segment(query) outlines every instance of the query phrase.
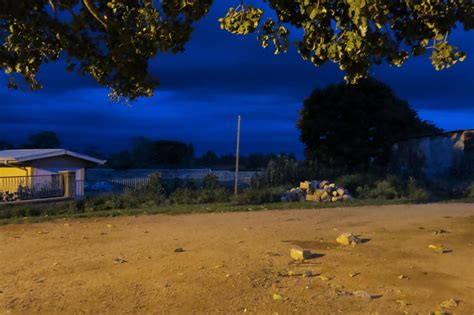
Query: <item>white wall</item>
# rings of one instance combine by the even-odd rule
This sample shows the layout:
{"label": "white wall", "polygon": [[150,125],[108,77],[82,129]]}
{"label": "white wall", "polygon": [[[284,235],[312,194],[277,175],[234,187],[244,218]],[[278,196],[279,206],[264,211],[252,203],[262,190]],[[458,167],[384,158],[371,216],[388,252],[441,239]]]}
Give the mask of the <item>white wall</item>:
{"label": "white wall", "polygon": [[54,157],[28,162],[28,165],[31,165],[33,168],[33,175],[44,175],[57,174],[63,171],[72,171],[76,172],[76,180],[84,180],[84,170],[86,163],[79,159],[71,157],[65,156],[60,156],[58,157]]}

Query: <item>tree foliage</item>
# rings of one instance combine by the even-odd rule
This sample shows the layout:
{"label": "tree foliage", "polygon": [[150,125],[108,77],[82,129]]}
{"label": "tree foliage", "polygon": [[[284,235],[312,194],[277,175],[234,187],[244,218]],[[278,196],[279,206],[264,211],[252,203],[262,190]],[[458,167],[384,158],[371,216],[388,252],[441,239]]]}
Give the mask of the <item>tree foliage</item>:
{"label": "tree foliage", "polygon": [[60,141],[56,133],[52,131],[43,131],[30,135],[29,137],[29,141],[27,144],[23,145],[23,147],[28,148],[40,149],[59,148],[60,146]]}
{"label": "tree foliage", "polygon": [[[0,68],[10,75],[9,87],[18,87],[14,77],[23,77],[32,89],[39,89],[42,85],[35,79],[41,64],[58,60],[62,54],[67,60],[67,70],[75,70],[82,75],[89,75],[101,85],[110,88],[113,99],[124,97],[132,100],[141,96],[150,96],[160,82],[149,73],[148,64],[150,59],[161,53],[182,51],[189,40],[193,29],[193,24],[209,11],[212,0],[29,0],[2,0],[0,6]],[[431,50],[431,60],[437,70],[444,69],[465,58],[465,54],[448,43],[448,36],[458,24],[468,30],[472,29],[474,12],[472,0],[370,0],[262,0],[262,8],[246,5],[242,2],[238,6],[230,8],[227,14],[219,20],[221,27],[234,34],[257,34],[257,39],[263,47],[273,45],[276,53],[285,52],[292,43],[296,46],[301,57],[319,66],[329,61],[336,63],[346,74],[346,80],[353,83],[366,76],[370,66],[384,62],[400,67],[409,56],[422,55]],[[290,29],[294,34],[295,41],[290,43]]]}
{"label": "tree foliage", "polygon": [[389,87],[378,81],[371,79],[366,79],[355,85],[347,85],[343,83],[323,89],[316,89],[304,102],[298,123],[301,134],[300,138],[305,145],[305,152],[307,159],[315,164],[317,168],[331,168],[349,170],[353,170],[360,167],[365,168],[371,164],[384,165],[388,162],[392,143],[410,136],[431,134],[442,131],[429,122],[421,120],[416,112],[409,107],[408,103],[398,98]]}

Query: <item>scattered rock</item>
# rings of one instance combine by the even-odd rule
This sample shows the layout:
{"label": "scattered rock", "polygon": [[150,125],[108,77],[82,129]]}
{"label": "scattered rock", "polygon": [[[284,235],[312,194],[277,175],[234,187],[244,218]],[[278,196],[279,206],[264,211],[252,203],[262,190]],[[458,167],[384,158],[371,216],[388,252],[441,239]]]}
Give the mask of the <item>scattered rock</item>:
{"label": "scattered rock", "polygon": [[411,305],[407,302],[408,301],[398,299],[397,298],[396,303],[397,303],[404,307]]}
{"label": "scattered rock", "polygon": [[362,240],[356,236],[351,233],[342,233],[336,240],[337,242],[344,245],[354,245],[362,243]]}
{"label": "scattered rock", "polygon": [[314,275],[312,271],[308,270],[305,270],[302,275],[302,277],[312,277]]}
{"label": "scattered rock", "polygon": [[436,235],[448,233],[447,231],[443,229],[438,229],[440,230],[434,230],[433,233],[434,234]]}
{"label": "scattered rock", "polygon": [[355,272],[354,273],[350,273],[349,276],[350,277],[352,278],[357,276],[361,273]]}
{"label": "scattered rock", "polygon": [[42,235],[48,234],[50,232],[44,231],[38,231],[37,234]]}
{"label": "scattered rock", "polygon": [[113,228],[113,225],[109,224],[105,225],[109,228]]}
{"label": "scattered rock", "polygon": [[185,250],[183,248],[179,247],[175,249],[174,252],[177,253],[185,252]]}
{"label": "scattered rock", "polygon": [[283,300],[283,298],[280,294],[276,293],[273,293],[272,297],[274,301],[275,300]]}
{"label": "scattered rock", "polygon": [[400,275],[396,278],[401,279],[408,279],[408,276],[404,275]]}
{"label": "scattered rock", "polygon": [[317,277],[319,278],[319,279],[323,281],[329,281],[331,278],[321,275]]}
{"label": "scattered rock", "polygon": [[459,303],[459,301],[452,298],[451,299],[444,301],[441,304],[440,302],[440,307],[443,308],[450,308],[457,307]]}
{"label": "scattered rock", "polygon": [[356,291],[355,291],[351,294],[354,296],[368,299],[372,299],[372,296],[367,292],[362,290],[358,290]]}
{"label": "scattered rock", "polygon": [[128,261],[122,258],[115,258],[114,260],[114,264],[120,264],[127,263]]}
{"label": "scattered rock", "polygon": [[290,255],[293,260],[303,260],[310,259],[312,255],[311,251],[310,250],[292,249],[291,248]]}
{"label": "scattered rock", "polygon": [[441,254],[446,252],[446,251],[442,246],[436,245],[435,245],[432,244],[427,247],[433,250],[433,251],[437,253],[441,253]]}

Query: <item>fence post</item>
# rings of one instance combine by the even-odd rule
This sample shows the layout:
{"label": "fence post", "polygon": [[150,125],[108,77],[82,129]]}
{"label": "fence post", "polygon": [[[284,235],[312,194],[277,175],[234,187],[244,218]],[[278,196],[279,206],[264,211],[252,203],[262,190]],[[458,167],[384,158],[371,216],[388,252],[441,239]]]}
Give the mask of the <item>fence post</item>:
{"label": "fence post", "polygon": [[72,199],[76,197],[76,172],[72,171],[62,171],[64,172],[59,172],[63,179],[64,187],[64,197]]}

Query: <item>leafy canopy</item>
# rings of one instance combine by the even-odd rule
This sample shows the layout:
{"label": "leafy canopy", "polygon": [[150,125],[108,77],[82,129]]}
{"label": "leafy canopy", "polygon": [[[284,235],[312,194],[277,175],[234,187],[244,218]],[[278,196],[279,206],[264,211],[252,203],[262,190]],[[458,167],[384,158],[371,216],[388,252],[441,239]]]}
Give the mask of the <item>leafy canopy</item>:
{"label": "leafy canopy", "polygon": [[[36,79],[36,74],[43,63],[55,61],[63,54],[67,60],[67,70],[76,69],[80,75],[89,75],[101,85],[110,87],[112,99],[126,98],[131,100],[141,96],[150,96],[159,84],[158,79],[149,74],[149,60],[160,53],[178,53],[184,50],[193,30],[193,24],[209,11],[213,0],[1,0],[0,8],[0,68],[10,75],[9,86],[13,88],[18,86],[15,78],[22,77],[32,89],[39,89],[42,85]],[[245,5],[242,1],[219,20],[222,29],[238,35],[256,34],[261,47],[273,45],[276,54],[287,51],[290,45],[294,45],[303,59],[311,61],[314,65],[319,66],[329,61],[339,64],[340,69],[346,72],[345,80],[353,84],[366,76],[370,66],[384,62],[400,67],[409,56],[423,55],[430,50],[432,63],[438,71],[465,59],[464,53],[448,43],[448,36],[458,24],[468,31],[474,26],[474,7],[471,0],[305,0],[262,0],[262,8]],[[296,32],[290,38],[290,30]]]}
{"label": "leafy canopy", "polygon": [[371,165],[385,166],[390,158],[391,147],[394,142],[413,136],[437,133],[442,131],[430,123],[420,119],[417,113],[409,107],[408,103],[399,99],[389,87],[378,81],[371,79],[364,79],[356,85],[349,85],[342,83],[338,85],[332,85],[324,89],[316,89],[304,102],[298,123],[300,131],[300,137],[305,146],[305,157],[319,169],[325,168],[352,171],[360,168],[365,169]]}

